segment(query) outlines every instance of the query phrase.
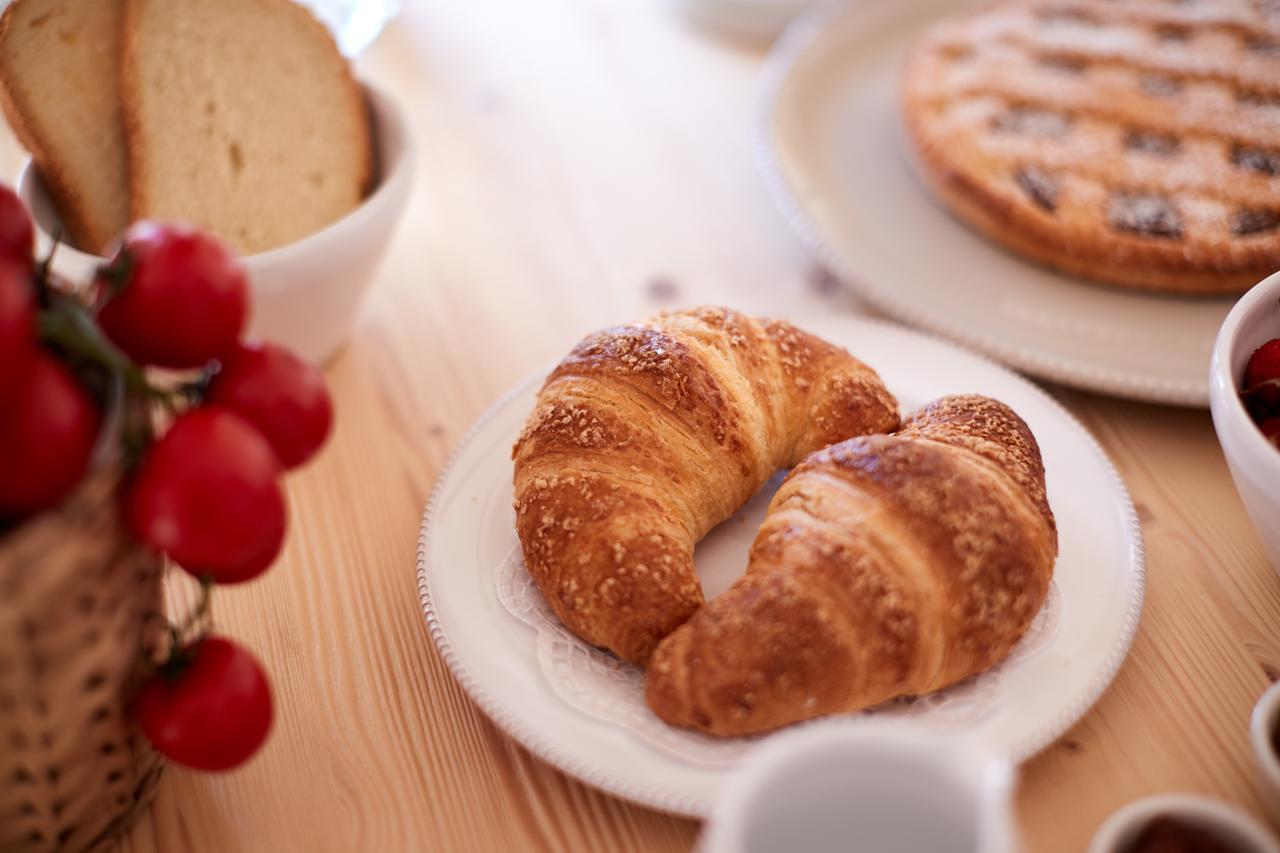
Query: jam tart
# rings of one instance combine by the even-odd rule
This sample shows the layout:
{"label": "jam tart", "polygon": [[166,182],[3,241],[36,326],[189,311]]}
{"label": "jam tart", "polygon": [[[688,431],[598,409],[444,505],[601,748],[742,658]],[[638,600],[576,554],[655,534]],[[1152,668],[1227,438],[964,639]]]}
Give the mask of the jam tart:
{"label": "jam tart", "polygon": [[1176,293],[1238,294],[1280,267],[1280,0],[1015,0],[947,19],[928,30],[907,61],[902,88],[904,124],[922,178],[956,216],[1005,248],[1063,271],[1120,286]]}

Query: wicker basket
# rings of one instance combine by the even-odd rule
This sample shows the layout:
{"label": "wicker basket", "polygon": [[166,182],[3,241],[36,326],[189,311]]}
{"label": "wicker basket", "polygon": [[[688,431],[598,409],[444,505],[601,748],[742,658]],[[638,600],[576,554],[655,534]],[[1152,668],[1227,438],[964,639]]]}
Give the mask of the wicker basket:
{"label": "wicker basket", "polygon": [[124,705],[139,673],[140,655],[161,633],[161,561],[127,540],[118,524],[114,478],[102,474],[88,481],[64,506],[0,535],[0,851],[81,851],[101,846],[128,827],[153,796],[163,763],[129,721]]}

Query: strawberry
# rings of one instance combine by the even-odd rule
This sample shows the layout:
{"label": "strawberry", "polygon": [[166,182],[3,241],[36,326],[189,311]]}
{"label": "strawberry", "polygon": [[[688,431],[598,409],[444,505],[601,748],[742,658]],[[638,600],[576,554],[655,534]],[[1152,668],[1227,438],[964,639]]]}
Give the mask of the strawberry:
{"label": "strawberry", "polygon": [[1246,389],[1272,379],[1280,379],[1280,338],[1273,338],[1262,345],[1252,354],[1246,368],[1244,385]]}

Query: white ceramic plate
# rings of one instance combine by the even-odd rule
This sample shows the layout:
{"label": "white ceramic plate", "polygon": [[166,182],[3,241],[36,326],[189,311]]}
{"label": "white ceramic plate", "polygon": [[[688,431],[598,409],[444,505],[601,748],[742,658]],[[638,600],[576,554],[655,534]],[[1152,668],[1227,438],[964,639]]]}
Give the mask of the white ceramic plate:
{"label": "white ceramic plate", "polygon": [[993,246],[937,206],[908,165],[896,98],[899,73],[909,47],[930,23],[967,5],[956,0],[857,1],[818,9],[795,23],[776,47],[766,74],[765,100],[758,136],[759,160],[784,213],[802,237],[867,301],[888,315],[954,339],[1027,373],[1095,391],[1171,404],[1207,406],[1208,362],[1215,335],[1234,300],[1143,295],[1104,288],[1039,267]]}
{"label": "white ceramic plate", "polygon": [[[1052,629],[1034,651],[1002,665],[987,707],[962,728],[998,753],[1021,759],[1041,749],[1071,726],[1100,696],[1125,657],[1138,622],[1145,584],[1142,536],[1125,487],[1093,438],[1051,398],[1023,379],[980,358],[914,332],[850,316],[801,321],[800,326],[846,347],[876,368],[907,411],[948,393],[977,392],[1006,401],[1025,418],[1039,441],[1046,464],[1049,499],[1059,524],[1061,549],[1055,572],[1056,608]],[[518,544],[514,529],[511,447],[533,405],[542,377],[536,375],[508,394],[475,423],[441,476],[423,521],[418,558],[419,593],[431,634],[455,676],[486,713],[525,747],[568,773],[612,793],[657,808],[692,816],[706,816],[730,765],[691,760],[659,747],[636,727],[589,715],[563,699],[539,665],[537,630],[511,613],[498,596],[496,582]],[[714,594],[745,567],[747,549],[763,516],[766,501],[756,500],[699,544],[695,559],[709,593]],[[932,724],[931,711],[908,716],[922,727]]]}

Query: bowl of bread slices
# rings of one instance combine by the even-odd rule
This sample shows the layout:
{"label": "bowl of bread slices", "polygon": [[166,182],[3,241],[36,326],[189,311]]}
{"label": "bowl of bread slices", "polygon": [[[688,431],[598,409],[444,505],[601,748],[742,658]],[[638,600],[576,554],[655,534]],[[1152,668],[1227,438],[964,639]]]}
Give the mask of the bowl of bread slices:
{"label": "bowl of bread slices", "polygon": [[252,333],[284,343],[316,363],[332,358],[349,335],[409,193],[413,164],[412,146],[404,118],[393,101],[375,87],[357,82],[327,29],[293,0],[228,0],[214,4],[191,0],[15,0],[0,19],[0,102],[15,134],[32,155],[18,177],[18,191],[31,209],[45,250],[56,240],[55,268],[74,277],[103,262],[117,236],[132,222],[142,220],[185,221],[217,235],[244,256],[254,286]]}

